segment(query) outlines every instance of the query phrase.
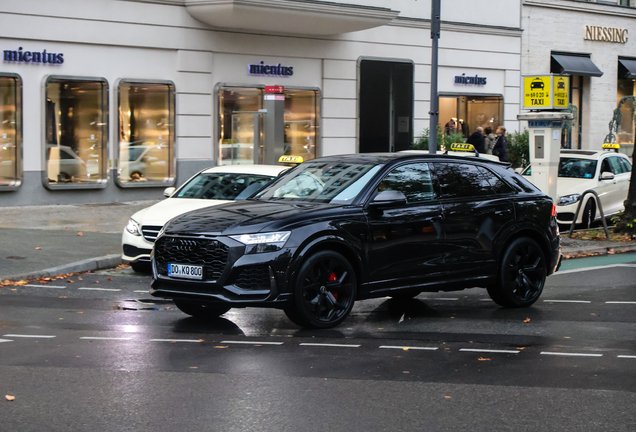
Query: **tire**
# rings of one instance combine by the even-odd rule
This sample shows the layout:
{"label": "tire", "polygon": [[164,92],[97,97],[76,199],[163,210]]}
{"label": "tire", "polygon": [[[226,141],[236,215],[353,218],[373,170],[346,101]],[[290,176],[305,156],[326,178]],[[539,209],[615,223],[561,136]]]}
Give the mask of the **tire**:
{"label": "tire", "polygon": [[178,309],[191,316],[198,318],[215,318],[225,313],[231,309],[231,307],[222,304],[218,305],[204,304],[182,300],[175,299],[174,302]]}
{"label": "tire", "polygon": [[130,263],[132,270],[138,273],[149,273],[153,270],[150,263],[140,262],[132,262]]}
{"label": "tire", "polygon": [[331,251],[322,251],[308,257],[301,267],[293,287],[293,299],[290,305],[284,310],[289,319],[296,324],[302,327],[322,329],[331,328],[341,323],[349,314],[354,304],[357,291],[357,280],[355,272],[351,265],[341,254]]}
{"label": "tire", "polygon": [[582,222],[583,228],[587,229],[590,228],[594,220],[595,214],[595,203],[593,198],[590,198],[587,202],[582,215]]}
{"label": "tire", "polygon": [[521,237],[514,240],[506,249],[501,261],[497,283],[487,288],[489,295],[494,302],[501,306],[514,308],[527,307],[535,303],[541,294],[544,287],[547,274],[547,268],[545,256],[539,245],[533,240],[527,237]]}

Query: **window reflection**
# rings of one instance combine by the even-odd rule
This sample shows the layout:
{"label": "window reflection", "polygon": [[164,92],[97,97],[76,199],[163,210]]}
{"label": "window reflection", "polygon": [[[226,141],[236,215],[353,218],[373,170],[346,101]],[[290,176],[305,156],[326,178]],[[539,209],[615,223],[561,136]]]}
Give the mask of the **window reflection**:
{"label": "window reflection", "polygon": [[21,145],[19,136],[20,130],[19,120],[21,112],[21,106],[18,106],[19,100],[19,96],[20,82],[19,78],[12,76],[0,76],[0,187],[5,186],[14,186],[20,181],[18,169],[20,150],[19,146]]}
{"label": "window reflection", "polygon": [[49,78],[46,87],[45,117],[46,121],[46,147],[45,154],[47,163],[46,170],[49,184],[78,183],[105,183],[107,176],[105,171],[104,152],[107,140],[107,85],[105,81],[73,80]]}
{"label": "window reflection", "polygon": [[317,96],[316,91],[295,90],[285,92],[285,112],[284,116],[285,130],[285,140],[284,155],[302,156],[305,161],[316,157],[316,112]]}
{"label": "window reflection", "polygon": [[[220,94],[220,165],[237,164],[253,164],[262,160],[262,115],[257,112],[263,108],[263,89],[237,88],[221,89]],[[257,151],[256,160],[253,151]]]}
{"label": "window reflection", "polygon": [[119,155],[118,174],[119,182],[124,183],[145,182],[160,182],[169,183],[173,181],[175,176],[173,159],[174,155],[174,89],[171,83],[138,83],[125,81],[119,84],[119,105],[118,109],[119,121]]}

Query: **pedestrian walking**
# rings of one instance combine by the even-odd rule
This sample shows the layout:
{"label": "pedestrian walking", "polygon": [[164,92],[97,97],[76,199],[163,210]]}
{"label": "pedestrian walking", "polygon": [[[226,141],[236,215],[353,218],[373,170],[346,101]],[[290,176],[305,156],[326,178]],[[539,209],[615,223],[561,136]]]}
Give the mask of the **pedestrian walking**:
{"label": "pedestrian walking", "polygon": [[493,154],[493,148],[496,140],[496,136],[494,135],[491,127],[489,126],[488,126],[484,128],[485,138],[485,143],[486,153],[489,154]]}
{"label": "pedestrian walking", "polygon": [[469,137],[466,142],[473,145],[475,149],[478,153],[485,153],[486,149],[485,148],[485,138],[483,134],[483,127],[477,127],[475,132]]}
{"label": "pedestrian walking", "polygon": [[493,155],[498,156],[500,161],[504,162],[508,162],[507,142],[505,135],[506,130],[504,126],[499,126],[495,132],[497,136],[495,144],[493,148]]}

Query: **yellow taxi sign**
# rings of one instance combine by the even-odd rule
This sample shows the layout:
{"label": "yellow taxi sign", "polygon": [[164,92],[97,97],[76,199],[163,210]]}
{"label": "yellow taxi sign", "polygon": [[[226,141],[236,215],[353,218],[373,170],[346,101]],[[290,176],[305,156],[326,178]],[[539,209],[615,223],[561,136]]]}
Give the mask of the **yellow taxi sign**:
{"label": "yellow taxi sign", "polygon": [[303,157],[301,156],[284,155],[280,157],[278,162],[281,163],[294,163],[299,164],[303,162]]}
{"label": "yellow taxi sign", "polygon": [[569,76],[551,75],[544,75],[538,76],[523,76],[523,109],[531,110],[550,109],[566,109],[569,105],[569,94],[570,80]]}
{"label": "yellow taxi sign", "polygon": [[452,143],[450,146],[450,150],[452,151],[473,152],[475,151],[474,147],[472,144],[462,143]]}
{"label": "yellow taxi sign", "polygon": [[616,149],[616,150],[620,149],[620,145],[615,143],[604,143],[602,146],[603,149]]}

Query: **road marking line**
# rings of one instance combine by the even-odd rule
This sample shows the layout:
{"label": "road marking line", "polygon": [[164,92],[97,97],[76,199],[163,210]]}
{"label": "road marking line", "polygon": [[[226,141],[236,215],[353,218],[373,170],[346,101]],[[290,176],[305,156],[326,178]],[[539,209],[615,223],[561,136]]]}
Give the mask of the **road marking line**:
{"label": "road marking line", "polygon": [[360,345],[348,344],[338,344],[318,343],[301,343],[298,345],[303,346],[313,346],[334,347],[344,347],[355,348],[360,347]]}
{"label": "road marking line", "polygon": [[480,299],[480,301],[492,301],[492,299]]}
{"label": "road marking line", "polygon": [[589,271],[602,269],[606,269],[620,267],[636,267],[636,264],[612,264],[614,265],[600,266],[588,267],[584,268],[574,269],[559,271],[553,274],[552,276],[556,276],[561,275],[577,272],[585,271]]}
{"label": "road marking line", "polygon": [[0,343],[5,342],[10,342],[14,340],[12,340],[4,339],[0,339]]}
{"label": "road marking line", "polygon": [[149,293],[149,291],[147,290],[136,290],[132,292],[139,293]]}
{"label": "road marking line", "polygon": [[607,301],[604,303],[609,304],[636,304],[636,302],[632,301]]}
{"label": "road marking line", "polygon": [[453,301],[457,301],[460,299],[458,298],[425,298],[428,300],[438,300]]}
{"label": "road marking line", "polygon": [[619,358],[623,358],[636,359],[636,356],[624,355],[620,355],[616,356]]}
{"label": "road marking line", "polygon": [[386,346],[382,345],[384,346],[379,346],[380,349],[391,349],[412,350],[432,350],[430,351],[438,350],[438,347],[425,347],[405,346]]}
{"label": "road marking line", "polygon": [[65,286],[55,286],[44,284],[27,284],[23,286],[31,287],[46,288],[60,289],[64,289],[67,287]]}
{"label": "road marking line", "polygon": [[78,339],[85,340],[130,340],[133,338],[119,337],[81,337]]}
{"label": "road marking line", "polygon": [[220,344],[240,344],[261,345],[281,345],[285,342],[271,342],[251,341],[221,341]]}
{"label": "road marking line", "polygon": [[5,334],[4,337],[25,338],[54,338],[57,336],[51,335],[30,335],[10,334]]}
{"label": "road marking line", "polygon": [[199,343],[203,341],[199,340],[193,340],[175,339],[151,339],[148,341],[153,342],[188,342]]}
{"label": "road marking line", "polygon": [[500,350],[480,349],[474,349],[462,348],[458,351],[469,352],[473,352],[494,353],[503,353],[516,354],[520,352],[519,350]]}
{"label": "road marking line", "polygon": [[600,357],[604,355],[602,354],[597,354],[577,353],[571,353],[551,352],[542,352],[539,354],[543,355],[547,355],[566,356],[577,356],[596,357]]}
{"label": "road marking line", "polygon": [[543,300],[543,302],[558,303],[591,303],[591,301],[573,300]]}
{"label": "road marking line", "polygon": [[120,289],[116,289],[100,288],[84,287],[80,287],[79,290],[88,290],[107,291],[113,291],[117,292],[121,291]]}

